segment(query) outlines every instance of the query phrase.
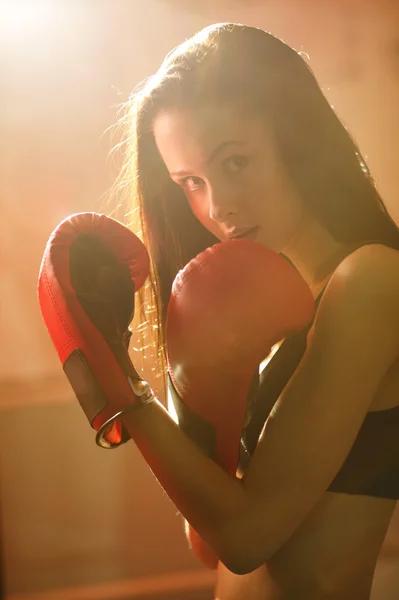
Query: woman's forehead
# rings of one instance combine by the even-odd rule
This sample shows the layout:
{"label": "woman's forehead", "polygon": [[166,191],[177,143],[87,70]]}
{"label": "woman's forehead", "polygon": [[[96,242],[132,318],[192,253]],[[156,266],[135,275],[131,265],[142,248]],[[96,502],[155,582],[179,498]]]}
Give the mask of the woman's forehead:
{"label": "woman's forehead", "polygon": [[215,145],[223,142],[228,139],[241,142],[249,141],[260,132],[260,118],[246,116],[235,109],[214,107],[206,107],[197,109],[183,110],[170,110],[160,112],[154,120],[153,125],[154,136],[162,155],[162,148],[178,147],[189,151],[196,147],[205,152],[211,151]]}

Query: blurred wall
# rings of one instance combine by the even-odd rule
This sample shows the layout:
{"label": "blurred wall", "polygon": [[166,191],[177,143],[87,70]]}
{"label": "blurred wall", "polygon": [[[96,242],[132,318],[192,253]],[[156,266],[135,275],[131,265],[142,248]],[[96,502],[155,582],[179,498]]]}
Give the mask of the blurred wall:
{"label": "blurred wall", "polygon": [[[87,210],[109,211],[105,196],[117,173],[120,158],[109,159],[110,148],[119,140],[115,125],[118,108],[138,81],[154,71],[168,50],[205,25],[220,21],[238,21],[263,27],[304,52],[335,109],[357,139],[392,215],[399,221],[397,152],[399,148],[399,5],[396,1],[348,0],[334,1],[172,0],[82,0],[78,2],[3,1],[0,7],[0,217],[0,340],[1,473],[4,563],[9,594],[41,593],[51,589],[182,572],[203,571],[186,548],[179,516],[155,481],[132,443],[110,454],[97,448],[91,431],[72,396],[42,322],[36,299],[36,281],[44,245],[52,229],[68,214]],[[388,600],[399,582],[399,519],[395,515],[376,575],[375,598]]]}

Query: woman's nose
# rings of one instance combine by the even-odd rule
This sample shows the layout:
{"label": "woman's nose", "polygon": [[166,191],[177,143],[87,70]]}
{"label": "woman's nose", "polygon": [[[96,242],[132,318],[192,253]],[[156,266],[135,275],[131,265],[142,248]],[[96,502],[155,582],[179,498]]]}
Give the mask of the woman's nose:
{"label": "woman's nose", "polygon": [[217,223],[222,223],[226,221],[228,217],[235,214],[237,211],[237,203],[234,191],[227,186],[216,189],[214,188],[209,190],[209,215],[210,219]]}

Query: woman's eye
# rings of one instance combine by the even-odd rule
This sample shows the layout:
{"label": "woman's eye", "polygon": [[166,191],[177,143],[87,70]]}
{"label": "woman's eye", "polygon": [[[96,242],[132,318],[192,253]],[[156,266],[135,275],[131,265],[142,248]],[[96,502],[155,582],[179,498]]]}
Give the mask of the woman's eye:
{"label": "woman's eye", "polygon": [[183,179],[180,183],[181,187],[186,190],[192,192],[198,190],[202,183],[202,179],[198,177],[196,177],[191,176]]}
{"label": "woman's eye", "polygon": [[223,162],[224,167],[229,171],[233,173],[237,172],[244,168],[248,163],[248,158],[243,156],[236,155],[231,157],[227,159]]}

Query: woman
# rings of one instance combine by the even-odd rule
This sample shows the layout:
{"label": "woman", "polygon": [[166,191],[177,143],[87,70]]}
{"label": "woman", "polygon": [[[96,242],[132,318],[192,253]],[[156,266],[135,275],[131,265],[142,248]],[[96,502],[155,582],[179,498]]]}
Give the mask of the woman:
{"label": "woman", "polygon": [[399,494],[399,454],[396,442],[399,428],[399,232],[386,210],[358,148],[329,105],[310,70],[299,54],[281,41],[259,29],[236,24],[218,24],[205,29],[169,54],[157,73],[134,92],[126,114],[130,125],[127,160],[121,178],[131,197],[143,237],[153,261],[150,285],[142,298],[143,315],[158,333],[161,370],[163,366],[165,312],[173,279],[181,267],[210,244],[236,236],[250,238],[273,249],[291,261],[320,300],[305,353],[292,375],[286,371],[284,385],[241,480],[229,477],[186,438],[158,402],[124,416],[125,425],[157,477],[181,513],[220,558],[216,597],[220,600],[261,598],[363,600],[369,597],[376,560]]}

